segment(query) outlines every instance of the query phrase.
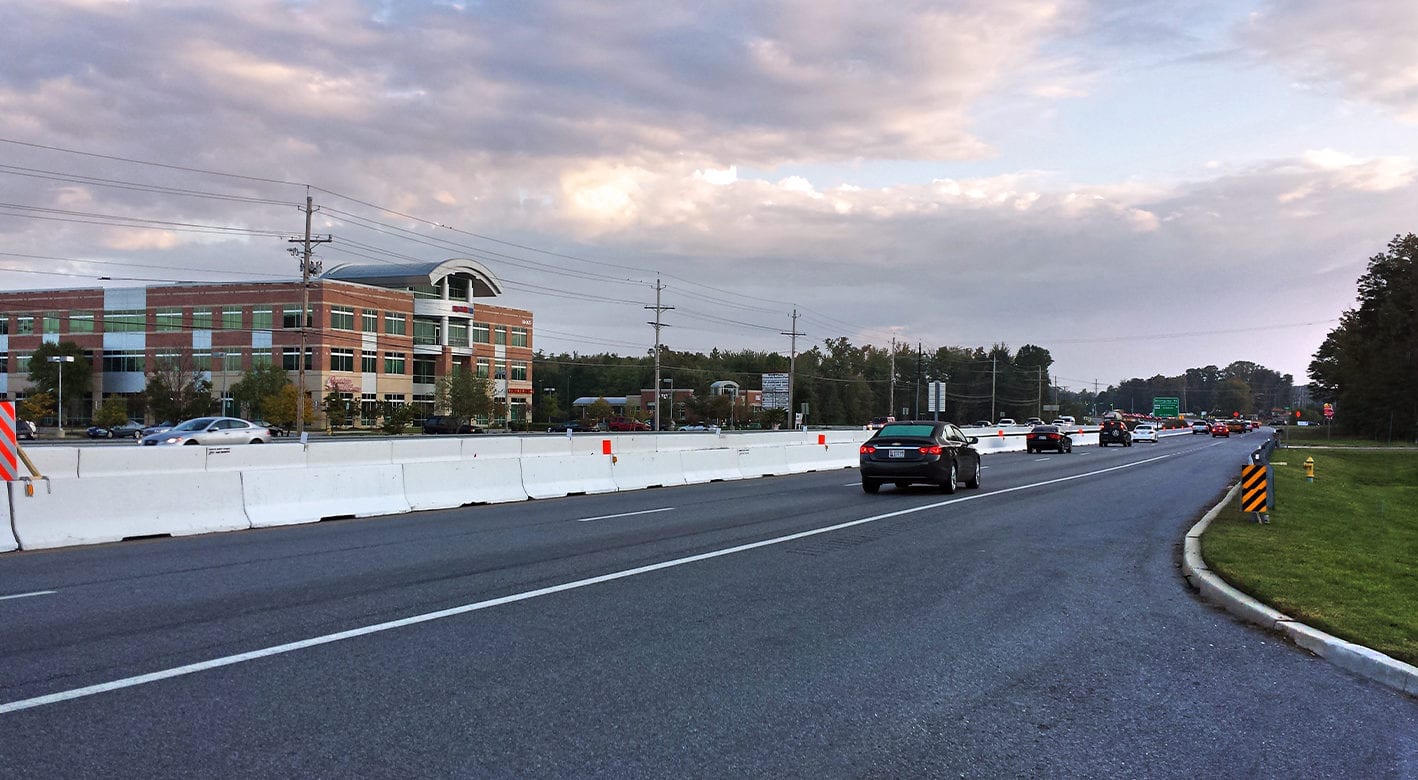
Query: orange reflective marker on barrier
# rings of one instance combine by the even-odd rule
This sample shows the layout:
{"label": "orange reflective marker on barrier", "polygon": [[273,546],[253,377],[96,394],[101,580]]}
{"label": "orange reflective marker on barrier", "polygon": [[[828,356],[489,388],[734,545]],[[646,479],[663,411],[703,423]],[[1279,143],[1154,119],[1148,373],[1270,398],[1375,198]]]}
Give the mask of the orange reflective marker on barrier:
{"label": "orange reflective marker on barrier", "polygon": [[820,445],[826,445],[825,438],[825,434],[818,434],[818,439],[817,443]]}
{"label": "orange reflective marker on barrier", "polygon": [[998,429],[998,434],[999,438],[1004,438],[1005,436],[1004,432],[1001,428],[999,431]]}
{"label": "orange reflective marker on barrier", "polygon": [[10,401],[0,402],[0,474],[4,481],[15,481],[18,477],[18,448],[16,436],[15,404]]}
{"label": "orange reflective marker on barrier", "polygon": [[607,439],[602,441],[602,450],[604,455],[612,455],[612,448],[611,441]]}

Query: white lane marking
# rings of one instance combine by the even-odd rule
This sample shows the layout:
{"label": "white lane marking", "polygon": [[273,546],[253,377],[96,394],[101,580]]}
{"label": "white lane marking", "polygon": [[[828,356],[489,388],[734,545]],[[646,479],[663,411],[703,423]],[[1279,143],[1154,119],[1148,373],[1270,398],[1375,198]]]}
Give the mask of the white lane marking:
{"label": "white lane marking", "polygon": [[1033,462],[1041,462],[1046,461],[1052,459],[1049,457],[1046,457],[1042,458],[1037,458],[1033,459]]}
{"label": "white lane marking", "polygon": [[944,500],[778,537],[524,592],[251,651],[31,698],[0,704],[0,715],[155,682],[360,637],[568,591],[780,544],[878,521],[936,509],[953,504],[1090,477],[1176,457],[1178,452],[1080,474]]}
{"label": "white lane marking", "polygon": [[0,596],[0,601],[38,596],[55,594],[58,591],[50,590],[40,591]]}
{"label": "white lane marking", "polygon": [[576,522],[587,522],[633,516],[673,511],[674,507],[666,507],[654,509],[638,511],[584,518],[578,518]]}

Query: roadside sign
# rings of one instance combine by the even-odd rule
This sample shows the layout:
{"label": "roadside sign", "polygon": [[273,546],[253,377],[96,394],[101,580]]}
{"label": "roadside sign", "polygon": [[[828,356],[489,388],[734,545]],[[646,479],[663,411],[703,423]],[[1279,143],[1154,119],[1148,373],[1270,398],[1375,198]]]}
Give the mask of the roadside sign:
{"label": "roadside sign", "polygon": [[1331,403],[1326,402],[1323,406],[1323,412],[1324,416],[1328,419],[1332,419],[1334,415],[1334,411],[1333,407]]}
{"label": "roadside sign", "polygon": [[1176,397],[1153,397],[1153,416],[1158,417],[1174,418],[1178,416],[1180,412],[1180,399]]}
{"label": "roadside sign", "polygon": [[941,381],[933,381],[928,383],[927,389],[928,399],[927,411],[936,413],[945,411],[945,397],[946,391],[945,387],[946,383]]}

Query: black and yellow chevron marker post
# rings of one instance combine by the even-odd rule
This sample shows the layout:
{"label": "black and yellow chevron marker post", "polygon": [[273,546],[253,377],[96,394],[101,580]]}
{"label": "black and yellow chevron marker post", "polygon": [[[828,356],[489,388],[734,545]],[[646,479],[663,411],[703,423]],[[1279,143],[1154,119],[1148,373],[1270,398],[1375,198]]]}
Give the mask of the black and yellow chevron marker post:
{"label": "black and yellow chevron marker post", "polygon": [[1242,511],[1255,513],[1257,522],[1263,523],[1268,522],[1267,512],[1268,512],[1269,481],[1268,466],[1263,464],[1249,464],[1242,467],[1241,492],[1241,505]]}

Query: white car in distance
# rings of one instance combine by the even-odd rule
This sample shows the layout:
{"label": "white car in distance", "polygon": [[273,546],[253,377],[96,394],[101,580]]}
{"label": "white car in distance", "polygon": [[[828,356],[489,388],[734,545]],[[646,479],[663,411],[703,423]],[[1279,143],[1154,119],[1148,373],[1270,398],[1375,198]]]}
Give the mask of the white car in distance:
{"label": "white car in distance", "polygon": [[1140,442],[1144,441],[1154,443],[1158,443],[1158,431],[1156,427],[1149,423],[1140,423],[1132,429],[1132,438],[1134,442]]}

